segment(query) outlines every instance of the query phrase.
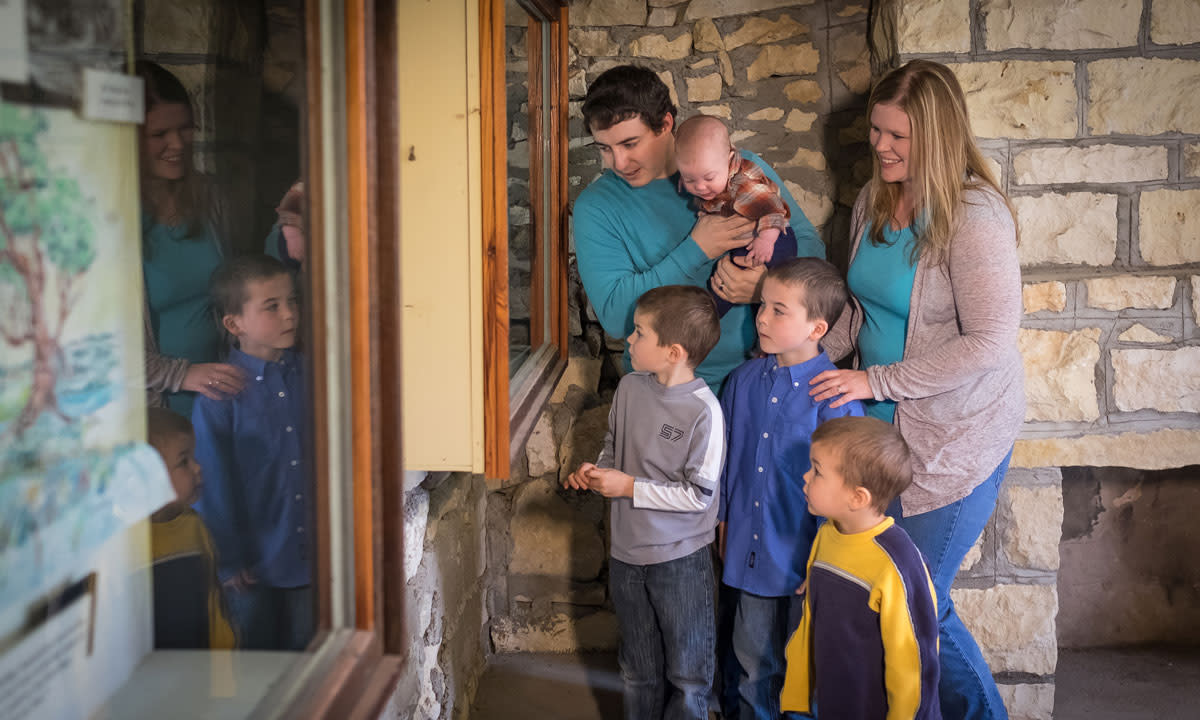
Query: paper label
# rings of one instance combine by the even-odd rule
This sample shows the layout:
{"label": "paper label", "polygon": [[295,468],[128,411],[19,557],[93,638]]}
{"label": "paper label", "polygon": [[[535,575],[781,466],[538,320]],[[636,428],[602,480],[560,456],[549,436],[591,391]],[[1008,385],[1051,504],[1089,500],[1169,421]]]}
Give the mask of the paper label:
{"label": "paper label", "polygon": [[140,77],[98,70],[86,67],[83,71],[84,96],[83,107],[83,115],[84,119],[132,123],[142,123],[144,119],[144,104],[143,81]]}

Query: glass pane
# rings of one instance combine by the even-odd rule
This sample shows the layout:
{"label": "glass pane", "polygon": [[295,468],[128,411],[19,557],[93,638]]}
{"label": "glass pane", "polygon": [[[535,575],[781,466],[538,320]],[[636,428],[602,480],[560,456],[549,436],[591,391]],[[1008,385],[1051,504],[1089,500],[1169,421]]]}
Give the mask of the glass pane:
{"label": "glass pane", "polygon": [[[182,0],[146,3],[134,28],[124,0],[62,0],[30,13],[52,61],[42,67],[41,47],[30,47],[36,77],[54,78],[65,56],[74,78],[79,67],[109,68],[113,43],[120,68],[126,39],[140,40],[138,72],[147,85],[143,124],[88,121],[75,113],[69,84],[0,101],[0,212],[17,236],[0,239],[0,329],[7,338],[28,325],[36,343],[0,343],[0,673],[6,717],[163,717],[163,707],[187,707],[189,716],[244,717],[294,663],[316,647],[318,578],[317,487],[312,454],[314,431],[327,425],[311,416],[309,364],[314,348],[309,320],[301,119],[305,93],[304,3],[284,0],[218,3],[182,32],[178,17],[192,5]],[[49,273],[27,273],[28,261],[50,262]]]}

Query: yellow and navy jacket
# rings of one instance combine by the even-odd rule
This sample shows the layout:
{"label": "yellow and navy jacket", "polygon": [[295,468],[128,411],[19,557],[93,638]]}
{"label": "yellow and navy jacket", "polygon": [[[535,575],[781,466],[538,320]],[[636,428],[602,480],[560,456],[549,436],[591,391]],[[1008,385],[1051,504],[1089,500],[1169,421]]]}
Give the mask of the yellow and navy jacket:
{"label": "yellow and navy jacket", "polygon": [[801,624],[789,641],[786,651],[787,669],[780,702],[784,711],[811,712],[815,701],[821,720],[853,719],[858,720],[933,720],[941,718],[937,689],[939,680],[938,621],[934,588],[921,554],[907,534],[889,517],[870,530],[850,535],[840,533],[832,522],[825,522],[818,532],[808,563],[808,584]]}

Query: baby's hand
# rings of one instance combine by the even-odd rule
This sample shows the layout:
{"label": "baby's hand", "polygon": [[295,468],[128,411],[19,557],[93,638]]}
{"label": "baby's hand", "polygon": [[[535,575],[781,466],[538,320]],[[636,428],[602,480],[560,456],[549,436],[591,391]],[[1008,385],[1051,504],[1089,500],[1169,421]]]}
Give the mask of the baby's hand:
{"label": "baby's hand", "polygon": [[747,258],[753,266],[763,265],[770,260],[773,254],[776,239],[780,233],[777,229],[770,228],[760,231],[758,235],[747,245]]}

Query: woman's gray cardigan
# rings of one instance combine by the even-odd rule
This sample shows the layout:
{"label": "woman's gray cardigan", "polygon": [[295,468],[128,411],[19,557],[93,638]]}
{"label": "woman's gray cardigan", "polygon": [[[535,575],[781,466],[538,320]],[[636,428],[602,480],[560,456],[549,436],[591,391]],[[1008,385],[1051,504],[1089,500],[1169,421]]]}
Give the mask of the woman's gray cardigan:
{"label": "woman's gray cardigan", "polygon": [[[874,399],[897,401],[895,420],[913,455],[914,482],[901,496],[904,515],[928,513],[965,497],[984,481],[1011,449],[1024,418],[1025,405],[1022,361],[1016,341],[1022,313],[1021,280],[1012,216],[1002,198],[993,189],[967,191],[963,215],[951,240],[948,264],[935,266],[925,254],[917,261],[902,361],[866,369]],[[861,306],[853,297],[822,343],[830,359],[840,359],[853,351],[864,318]],[[866,221],[867,188],[862,189],[853,208],[851,261],[857,251]]]}

